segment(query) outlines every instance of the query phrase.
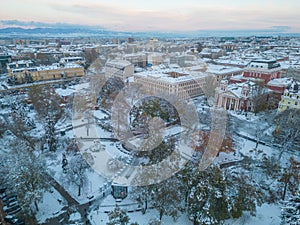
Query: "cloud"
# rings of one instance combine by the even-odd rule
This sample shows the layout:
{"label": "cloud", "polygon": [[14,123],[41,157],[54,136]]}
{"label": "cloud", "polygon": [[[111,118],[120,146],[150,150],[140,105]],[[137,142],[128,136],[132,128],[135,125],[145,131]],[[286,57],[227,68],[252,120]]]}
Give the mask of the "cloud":
{"label": "cloud", "polygon": [[39,22],[33,21],[28,21],[12,20],[1,20],[0,22],[2,26],[10,26],[27,27],[52,27],[52,25],[48,23]]}
{"label": "cloud", "polygon": [[[77,18],[77,22],[81,23],[78,18],[88,24],[99,24],[110,29],[115,29],[123,31],[174,31],[179,30],[184,31],[204,29],[269,29],[283,32],[289,30],[282,25],[288,24],[296,29],[300,27],[294,22],[300,18],[296,10],[288,10],[284,8],[280,9],[275,7],[269,10],[252,6],[247,7],[240,7],[231,5],[221,5],[217,6],[207,5],[186,5],[185,7],[174,9],[151,9],[132,7],[110,3],[90,2],[76,2],[72,4],[58,3],[52,3],[51,8],[67,17]],[[276,25],[273,29],[269,28]]]}
{"label": "cloud", "polygon": [[[3,18],[22,19],[20,20],[4,20],[0,21],[0,25],[5,26],[38,27],[69,27],[73,28],[88,27],[111,29],[121,31],[183,31],[212,30],[221,29],[219,30],[264,29],[276,32],[300,32],[300,27],[298,23],[300,16],[296,7],[292,8],[289,6],[268,5],[271,7],[257,7],[257,4],[247,6],[230,4],[212,4],[207,2],[207,4],[201,4],[195,0],[193,4],[184,3],[177,1],[169,6],[159,7],[159,4],[152,6],[140,4],[133,0],[124,2],[110,1],[112,2],[91,0],[84,1],[78,0],[68,0],[64,1],[58,0],[44,0],[40,10],[25,11],[19,16],[7,16]],[[28,17],[33,21],[25,22]],[[35,21],[48,21],[48,23],[36,22]],[[26,1],[33,2],[33,0],[27,0]],[[65,23],[58,23],[61,21]]]}
{"label": "cloud", "polygon": [[75,24],[65,23],[47,23],[34,21],[30,21],[12,20],[0,20],[0,26],[5,27],[13,27],[32,28],[74,28],[80,28],[99,29],[104,29],[103,27],[97,26],[92,26]]}

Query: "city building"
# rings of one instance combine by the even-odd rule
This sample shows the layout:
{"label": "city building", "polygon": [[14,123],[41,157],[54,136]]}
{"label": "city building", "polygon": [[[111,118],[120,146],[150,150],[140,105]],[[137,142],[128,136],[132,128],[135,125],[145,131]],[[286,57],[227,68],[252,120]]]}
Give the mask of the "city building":
{"label": "city building", "polygon": [[280,78],[280,74],[281,68],[280,64],[275,60],[269,59],[261,59],[257,60],[254,60],[250,62],[246,68],[244,68],[243,76],[241,81],[243,82],[250,79],[251,80],[257,82],[261,82],[265,84],[269,82],[271,80],[276,78]]}
{"label": "city building", "polygon": [[146,67],[147,63],[147,54],[145,53],[133,53],[131,54],[126,54],[121,57],[123,58],[121,59],[126,60],[130,62],[135,66],[143,68]]}
{"label": "city building", "polygon": [[270,80],[266,85],[267,87],[275,93],[276,93],[280,94],[280,98],[284,92],[286,88],[290,86],[293,81],[293,79],[289,77],[284,77],[286,78],[282,78],[274,79]]}
{"label": "city building", "polygon": [[64,57],[60,59],[59,63],[62,64],[75,63],[80,65],[84,65],[85,63],[85,59],[83,57],[75,56],[73,57]]}
{"label": "city building", "polygon": [[4,53],[0,52],[0,74],[8,72],[7,71],[7,67],[6,65],[11,62],[11,55],[9,55],[6,53]]}
{"label": "city building", "polygon": [[147,63],[149,66],[162,64],[163,62],[163,55],[162,53],[152,52],[154,53],[149,53],[147,56]]}
{"label": "city building", "polygon": [[203,71],[204,67],[205,68],[205,72],[212,74],[215,76],[217,81],[219,82],[224,79],[229,79],[233,77],[233,76],[240,75],[243,73],[243,69],[239,68],[240,67],[224,66],[212,64],[206,64],[204,65],[200,65],[189,67],[186,69],[193,71]]}
{"label": "city building", "polygon": [[111,76],[117,77],[121,79],[121,80],[125,80],[129,77],[133,75],[134,71],[134,66],[131,62],[124,60],[115,59],[113,60],[107,61],[105,67],[105,71],[106,75]]}
{"label": "city building", "polygon": [[204,84],[204,78],[209,75],[205,73],[197,72],[191,72],[186,70],[180,69],[162,69],[158,70],[146,71],[134,74],[134,81],[139,84],[140,84],[150,93],[165,93],[169,95],[177,96],[180,99],[186,99],[198,96],[203,94],[202,88]]}
{"label": "city building", "polygon": [[71,64],[71,63],[61,66],[57,63],[49,66],[34,66],[32,62],[30,60],[26,61],[20,61],[7,64],[8,72],[8,79],[10,83],[14,84],[31,83],[29,82],[39,81],[52,80],[69,78],[80,77],[84,76],[84,68],[77,64]]}
{"label": "city building", "polygon": [[283,111],[287,109],[300,109],[300,97],[299,82],[298,82],[294,80],[293,81],[285,90],[279,103],[278,110],[279,112]]}
{"label": "city building", "polygon": [[251,81],[249,81],[242,83],[230,84],[229,85],[228,80],[222,80],[220,85],[221,86],[216,89],[216,98],[217,106],[221,108],[223,108],[227,110],[240,111],[251,111],[251,112],[255,110],[255,104],[254,99],[259,93],[257,84]]}

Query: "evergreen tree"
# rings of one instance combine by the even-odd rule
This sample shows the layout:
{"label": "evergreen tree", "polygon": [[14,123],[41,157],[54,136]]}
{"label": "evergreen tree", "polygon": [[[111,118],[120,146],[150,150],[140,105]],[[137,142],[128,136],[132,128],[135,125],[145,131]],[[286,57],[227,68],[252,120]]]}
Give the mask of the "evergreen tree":
{"label": "evergreen tree", "polygon": [[260,188],[256,182],[251,179],[248,175],[242,174],[232,174],[230,175],[226,174],[228,182],[227,196],[229,201],[229,206],[232,218],[238,218],[242,215],[243,211],[249,211],[251,215],[256,215],[256,205],[261,205],[263,201],[264,196]]}
{"label": "evergreen tree", "polygon": [[176,177],[172,177],[160,183],[156,184],[153,185],[153,193],[151,201],[152,205],[159,213],[159,217],[160,221],[161,221],[164,215],[171,216],[175,221],[179,216],[179,214],[184,208],[182,204],[183,200],[182,184],[179,179],[176,178]]}
{"label": "evergreen tree", "polygon": [[229,207],[227,198],[226,194],[227,182],[220,169],[216,167],[212,167],[205,171],[200,171],[196,172],[190,181],[189,185],[190,187],[190,192],[188,198],[187,207],[188,213],[194,224],[195,225],[216,224],[220,224],[224,220],[229,218]]}
{"label": "evergreen tree", "polygon": [[300,223],[300,196],[298,192],[298,195],[291,197],[284,207],[282,207],[281,216],[281,225],[299,225]]}

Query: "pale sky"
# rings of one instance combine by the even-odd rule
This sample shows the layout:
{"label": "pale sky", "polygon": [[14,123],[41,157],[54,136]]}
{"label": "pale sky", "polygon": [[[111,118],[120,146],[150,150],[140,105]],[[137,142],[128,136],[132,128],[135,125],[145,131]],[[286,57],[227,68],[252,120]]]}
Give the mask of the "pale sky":
{"label": "pale sky", "polygon": [[185,31],[208,30],[249,30],[270,29],[275,26],[284,28],[289,32],[300,32],[300,0],[139,0],[53,0],[7,0],[1,6],[0,10],[0,27],[10,26],[1,21],[14,20],[25,22],[32,21],[46,23],[64,23],[99,26],[109,29],[120,31]]}

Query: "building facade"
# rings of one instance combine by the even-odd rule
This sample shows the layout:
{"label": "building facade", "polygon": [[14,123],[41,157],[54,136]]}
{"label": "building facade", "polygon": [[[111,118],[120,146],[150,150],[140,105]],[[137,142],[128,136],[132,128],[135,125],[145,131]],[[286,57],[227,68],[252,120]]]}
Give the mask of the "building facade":
{"label": "building facade", "polygon": [[131,54],[126,54],[122,56],[122,59],[130,62],[135,66],[143,68],[146,67],[147,63],[147,54],[145,53],[133,53]]}
{"label": "building facade", "polygon": [[134,65],[130,62],[126,60],[122,60],[116,59],[115,60],[111,60],[106,63],[105,68],[105,74],[110,77],[112,76],[120,78],[121,80],[125,80],[129,77],[133,75],[134,71]]}
{"label": "building facade", "polygon": [[216,96],[217,106],[226,110],[241,111],[249,111],[251,112],[255,110],[255,104],[254,99],[258,94],[258,86],[254,82],[248,81],[244,83],[232,84],[228,84],[228,80],[222,80],[220,85],[221,86],[216,89]]}
{"label": "building facade", "polygon": [[37,81],[43,81],[60,79],[69,78],[80,77],[84,76],[84,68],[77,64],[65,64],[63,67],[56,63],[50,66],[33,66],[33,63],[30,61],[19,61],[12,63],[8,64],[8,79],[10,83],[15,84],[29,83]]}
{"label": "building facade", "polygon": [[298,82],[294,80],[288,88],[287,87],[283,94],[280,102],[279,103],[278,110],[279,112],[283,111],[287,109],[300,109],[300,95],[299,84]]}
{"label": "building facade", "polygon": [[134,81],[137,83],[142,85],[147,92],[151,94],[164,93],[168,95],[176,96],[180,99],[186,99],[198,96],[203,94],[202,88],[205,82],[205,78],[207,74],[199,72],[195,73],[191,73],[191,72],[180,69],[163,69],[161,70],[147,71],[139,73],[134,74]]}
{"label": "building facade", "polygon": [[280,74],[281,68],[280,64],[275,60],[263,59],[259,59],[261,60],[252,60],[244,70],[243,75],[242,82],[247,80],[249,79],[255,81],[262,82],[265,84],[269,82],[271,80],[276,78],[280,78]]}

